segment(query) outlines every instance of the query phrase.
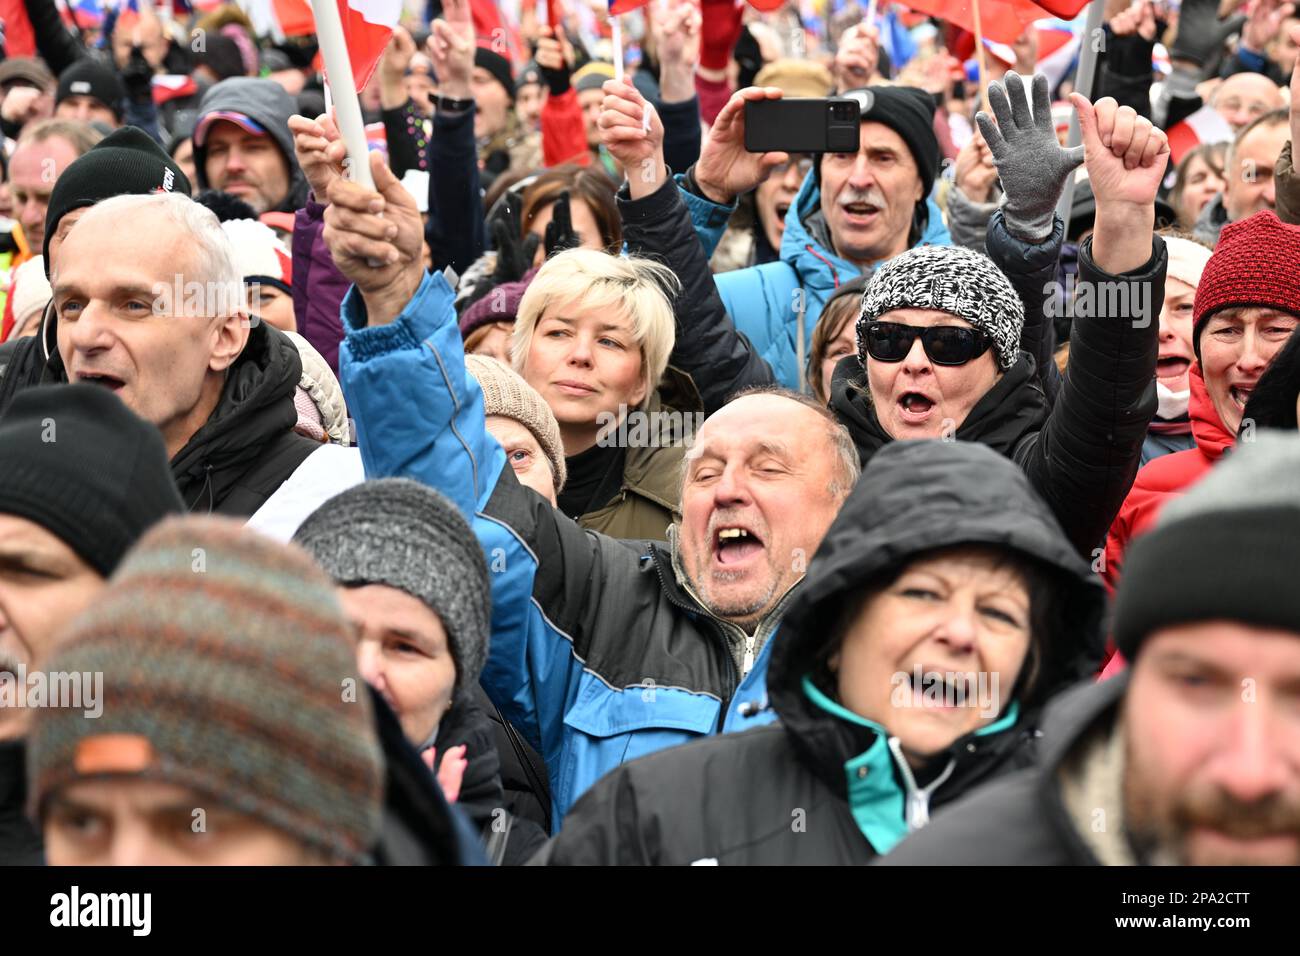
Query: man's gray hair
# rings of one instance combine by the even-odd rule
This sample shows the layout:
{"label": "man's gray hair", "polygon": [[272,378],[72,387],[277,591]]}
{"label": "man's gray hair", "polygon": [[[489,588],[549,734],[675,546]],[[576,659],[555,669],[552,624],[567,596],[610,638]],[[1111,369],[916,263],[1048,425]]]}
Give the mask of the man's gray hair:
{"label": "man's gray hair", "polygon": [[[158,211],[180,228],[186,235],[182,249],[189,251],[189,260],[178,257],[176,274],[181,288],[197,282],[206,290],[224,290],[216,301],[226,303],[225,308],[243,311],[245,303],[241,273],[235,263],[231,242],[215,214],[209,209],[187,196],[174,193],[126,194],[109,198],[91,207],[77,223],[77,228],[101,218],[111,220],[122,228],[132,228],[139,218]],[[214,301],[210,293],[206,301]],[[177,308],[183,303],[173,303]]]}

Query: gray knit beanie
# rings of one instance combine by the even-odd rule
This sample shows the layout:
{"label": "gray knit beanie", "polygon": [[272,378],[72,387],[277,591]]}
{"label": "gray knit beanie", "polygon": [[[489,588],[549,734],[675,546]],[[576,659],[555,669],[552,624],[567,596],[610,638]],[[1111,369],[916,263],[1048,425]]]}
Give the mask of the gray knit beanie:
{"label": "gray knit beanie", "polygon": [[471,354],[465,356],[467,370],[477,381],[483,394],[486,416],[499,415],[520,423],[534,436],[551,467],[556,495],[561,492],[567,479],[567,472],[562,438],[554,414],[539,393],[513,370],[494,358]]}
{"label": "gray knit beanie", "polygon": [[959,246],[920,246],[904,252],[880,266],[872,275],[864,291],[861,316],[856,327],[859,358],[865,369],[868,358],[864,346],[865,326],[891,310],[910,308],[939,310],[966,320],[976,329],[989,336],[1001,370],[1006,371],[1016,363],[1024,318],[1024,307],[1010,281],[987,256]]}
{"label": "gray knit beanie", "polygon": [[477,682],[487,657],[490,628],[490,594],[487,568],[478,539],[455,505],[439,492],[410,479],[390,478],[363,482],[326,501],[301,524],[292,540],[304,548],[340,587],[379,584],[396,588],[424,602],[440,619],[447,632],[451,651],[457,666],[455,694],[458,699]]}

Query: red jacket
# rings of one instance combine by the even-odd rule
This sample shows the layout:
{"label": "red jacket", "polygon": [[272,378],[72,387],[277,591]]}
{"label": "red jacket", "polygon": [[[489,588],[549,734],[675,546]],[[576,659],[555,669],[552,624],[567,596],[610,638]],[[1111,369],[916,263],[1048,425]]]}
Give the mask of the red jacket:
{"label": "red jacket", "polygon": [[1124,553],[1130,541],[1147,530],[1151,526],[1163,504],[1173,496],[1180,494],[1202,477],[1235,441],[1235,435],[1224,426],[1210,400],[1198,363],[1192,363],[1189,376],[1190,384],[1189,414],[1195,448],[1162,456],[1150,462],[1138,472],[1132,487],[1110,529],[1106,545],[1103,577],[1112,594],[1122,571]]}

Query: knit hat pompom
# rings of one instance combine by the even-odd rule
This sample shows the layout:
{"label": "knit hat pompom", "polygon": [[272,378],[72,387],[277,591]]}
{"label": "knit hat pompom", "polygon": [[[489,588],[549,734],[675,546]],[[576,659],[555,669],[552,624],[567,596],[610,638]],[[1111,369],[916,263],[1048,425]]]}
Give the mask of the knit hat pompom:
{"label": "knit hat pompom", "polygon": [[865,332],[868,324],[893,310],[909,308],[938,310],[963,319],[990,337],[1001,371],[1009,370],[1017,360],[1024,319],[1023,304],[1008,279],[987,256],[958,246],[922,246],[906,251],[878,267],[867,283],[863,296],[862,311],[856,327],[859,359],[865,369],[868,361],[865,345]]}
{"label": "knit hat pompom", "polygon": [[1225,225],[1214,251],[1203,269],[1194,302],[1193,313],[1193,345],[1200,360],[1200,336],[1206,322],[1218,311],[1234,307],[1270,308],[1300,316],[1300,271],[1294,267],[1300,260],[1300,226],[1283,223],[1272,210],[1264,210],[1246,219]]}
{"label": "knit hat pompom", "polygon": [[567,479],[567,471],[563,445],[557,421],[553,413],[537,391],[512,369],[495,359],[478,355],[466,355],[466,368],[478,382],[484,396],[484,411],[486,416],[499,415],[513,420],[524,426],[534,436],[551,466],[556,495],[560,493]]}
{"label": "knit hat pompom", "polygon": [[124,559],[104,595],[76,622],[48,667],[54,672],[103,674],[102,714],[91,720],[78,707],[35,710],[30,742],[33,815],[43,814],[51,793],[78,780],[107,775],[146,778],[189,788],[343,861],[364,862],[377,839],[381,820],[384,767],[369,696],[357,673],[351,631],[329,580],[301,551],[246,530],[239,522],[217,517],[177,517],[158,524]]}
{"label": "knit hat pompom", "polygon": [[490,627],[490,596],[487,566],[477,537],[454,503],[437,491],[410,479],[390,478],[362,482],[326,501],[301,524],[292,540],[304,548],[340,587],[378,584],[396,588],[422,601],[437,614],[446,631],[456,667],[455,695],[458,699],[477,683],[487,656]]}

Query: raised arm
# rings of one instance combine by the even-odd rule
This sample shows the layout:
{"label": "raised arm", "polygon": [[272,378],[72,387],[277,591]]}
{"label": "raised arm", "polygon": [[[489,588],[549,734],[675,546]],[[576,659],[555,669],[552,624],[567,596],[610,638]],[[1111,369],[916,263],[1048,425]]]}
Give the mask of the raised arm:
{"label": "raised arm", "polygon": [[627,602],[626,575],[636,573],[638,554],[626,545],[585,531],[553,509],[545,499],[519,484],[499,445],[486,430],[481,389],[467,371],[450,287],[441,273],[426,274],[419,262],[420,217],[412,199],[376,154],[370,161],[378,193],[339,178],[330,184],[324,237],[340,270],[355,283],[341,308],[346,337],[340,352],[340,379],[353,417],[368,477],[404,476],[416,479],[448,495],[472,523],[492,573],[492,632],[489,658],[481,680],[491,699],[558,773],[565,712],[583,675],[583,663],[597,639],[626,640],[633,621],[611,621],[611,606]]}
{"label": "raised arm", "polygon": [[[704,413],[711,414],[739,389],[775,382],[769,365],[753,351],[727,315],[712,278],[704,251],[694,232],[691,217],[663,159],[663,128],[658,116],[630,83],[611,80],[604,85],[606,95],[598,124],[605,147],[626,169],[629,181],[620,192],[619,207],[629,252],[651,256],[667,263],[683,284],[674,304],[678,335],[669,364],[691,375],[704,401]],[[644,121],[647,110],[650,115],[650,127],[647,132]]]}
{"label": "raised arm", "polygon": [[1037,488],[1048,501],[1079,552],[1090,559],[1104,542],[1106,531],[1127,495],[1139,465],[1142,442],[1156,409],[1155,372],[1167,257],[1162,239],[1153,234],[1155,197],[1170,153],[1165,135],[1131,110],[1106,97],[1094,105],[1077,93],[1071,97],[1079,115],[1089,177],[1098,203],[1094,235],[1080,248],[1078,292],[1074,304],[1070,360],[1059,396],[1037,441],[1016,454]]}

